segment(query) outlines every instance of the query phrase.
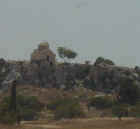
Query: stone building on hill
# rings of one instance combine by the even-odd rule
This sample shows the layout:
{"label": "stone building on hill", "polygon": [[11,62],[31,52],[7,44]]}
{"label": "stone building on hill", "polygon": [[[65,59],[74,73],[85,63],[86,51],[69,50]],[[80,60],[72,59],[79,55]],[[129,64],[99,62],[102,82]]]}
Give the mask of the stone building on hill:
{"label": "stone building on hill", "polygon": [[31,62],[43,62],[41,61],[45,62],[43,61],[47,62],[46,61],[51,65],[54,65],[55,64],[55,60],[56,56],[50,49],[48,42],[43,42],[39,44],[37,49],[35,49],[31,55]]}

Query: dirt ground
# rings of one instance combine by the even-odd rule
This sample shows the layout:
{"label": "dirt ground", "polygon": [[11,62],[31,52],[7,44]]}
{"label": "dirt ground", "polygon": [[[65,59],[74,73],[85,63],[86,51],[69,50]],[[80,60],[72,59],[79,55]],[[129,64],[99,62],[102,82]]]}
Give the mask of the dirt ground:
{"label": "dirt ground", "polygon": [[96,118],[97,119],[93,118],[95,119],[81,119],[65,120],[50,122],[49,123],[45,121],[39,121],[27,122],[23,122],[21,126],[10,126],[0,125],[0,129],[140,129],[140,119],[127,118],[121,119],[123,120],[119,120],[116,118],[112,119],[110,118],[106,118],[102,119]]}

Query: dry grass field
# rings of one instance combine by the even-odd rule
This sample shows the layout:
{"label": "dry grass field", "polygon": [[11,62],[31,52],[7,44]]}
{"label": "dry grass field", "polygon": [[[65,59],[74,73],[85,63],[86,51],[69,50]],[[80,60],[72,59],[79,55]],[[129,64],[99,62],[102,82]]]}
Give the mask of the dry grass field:
{"label": "dry grass field", "polygon": [[[90,90],[84,89],[86,88],[81,88],[73,90],[65,91],[67,90],[59,89],[59,90],[55,88],[40,88],[39,86],[27,85],[22,85],[17,87],[17,91],[20,95],[21,94],[29,96],[37,96],[40,102],[41,102],[45,104],[49,103],[49,102],[58,99],[56,98],[72,97],[81,97],[81,100],[86,101],[86,98],[89,97],[96,95],[94,94],[96,93]],[[10,88],[8,91],[4,92],[0,92],[0,101],[4,96],[8,96],[10,93]]]}
{"label": "dry grass field", "polygon": [[49,123],[45,121],[24,122],[20,127],[16,126],[8,126],[0,125],[0,129],[140,129],[140,120],[138,119],[124,119],[120,121],[121,120],[113,119],[80,119],[74,120],[74,119],[72,120],[63,120],[55,122],[56,121],[52,122]]}
{"label": "dry grass field", "polygon": [[140,129],[140,120],[121,120],[123,121],[115,120],[85,120],[81,121],[70,121],[62,123],[60,122],[58,125],[62,126],[62,129]]}
{"label": "dry grass field", "polygon": [[[65,120],[55,121],[51,120],[42,118],[43,120],[38,121],[22,122],[23,123],[19,126],[1,125],[0,123],[0,129],[140,129],[140,119],[133,119],[125,118],[121,120],[108,118],[102,118],[100,117],[101,111],[93,111],[87,113],[88,118],[80,119]],[[37,96],[42,103],[45,104],[46,104],[53,100],[56,100],[56,98],[67,97],[79,96],[81,99],[82,104],[88,100],[86,99],[90,96],[94,96],[95,94],[94,92],[83,89],[72,91],[66,92],[68,91],[53,89],[49,89],[27,86],[25,86],[17,89],[19,93],[21,93],[25,95]],[[9,95],[8,94],[2,93],[0,95],[0,101],[5,95]],[[109,111],[105,111],[107,114],[107,116],[112,116],[108,114],[110,114],[110,109]],[[47,113],[47,118],[49,115],[47,111]],[[95,117],[99,117],[97,118],[93,118],[93,116]],[[45,114],[44,111],[43,114]]]}

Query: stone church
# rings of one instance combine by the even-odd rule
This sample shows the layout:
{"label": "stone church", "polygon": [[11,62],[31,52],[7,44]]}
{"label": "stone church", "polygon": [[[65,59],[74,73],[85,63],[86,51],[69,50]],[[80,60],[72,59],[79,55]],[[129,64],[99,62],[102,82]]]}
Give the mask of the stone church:
{"label": "stone church", "polygon": [[43,62],[41,61],[45,62],[44,61],[46,62],[47,60],[48,64],[53,65],[55,65],[56,60],[56,56],[50,48],[48,42],[43,42],[39,44],[37,49],[35,49],[31,55],[31,62]]}

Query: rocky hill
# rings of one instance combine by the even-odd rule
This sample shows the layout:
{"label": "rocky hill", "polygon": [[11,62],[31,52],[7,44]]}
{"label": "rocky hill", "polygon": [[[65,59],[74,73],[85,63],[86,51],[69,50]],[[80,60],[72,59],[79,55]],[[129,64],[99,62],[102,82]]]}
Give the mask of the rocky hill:
{"label": "rocky hill", "polygon": [[[95,64],[87,64],[89,63],[81,64],[67,64],[69,63],[56,64],[55,55],[50,49],[48,43],[44,43],[39,45],[37,49],[31,54],[31,60],[29,61],[7,61],[3,59],[0,59],[0,87],[4,89],[4,83],[6,80],[15,78],[14,74],[12,77],[12,72],[13,70],[21,74],[21,78],[19,79],[19,83],[23,85],[39,85],[40,87],[49,88],[61,88],[68,89],[80,87],[83,87],[95,90],[107,92],[113,92],[119,89],[120,85],[120,82],[124,80],[129,79],[133,80],[137,85],[140,85],[140,68],[138,67],[134,68],[122,67],[114,65],[112,62],[105,60],[102,61],[96,60]],[[9,76],[10,73],[10,78]]]}

